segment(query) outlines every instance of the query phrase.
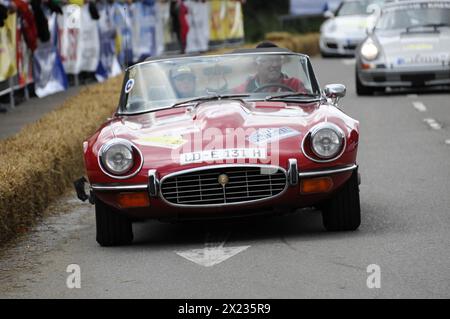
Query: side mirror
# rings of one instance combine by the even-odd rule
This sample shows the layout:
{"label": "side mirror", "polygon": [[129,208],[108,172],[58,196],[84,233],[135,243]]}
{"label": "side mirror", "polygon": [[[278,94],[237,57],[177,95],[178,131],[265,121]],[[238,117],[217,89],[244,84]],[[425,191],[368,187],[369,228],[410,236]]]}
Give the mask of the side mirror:
{"label": "side mirror", "polygon": [[324,17],[329,19],[330,18],[334,18],[334,13],[332,11],[328,10],[326,11],[325,11],[323,15]]}
{"label": "side mirror", "polygon": [[328,84],[330,85],[326,85],[324,89],[324,93],[327,98],[332,100],[332,104],[337,107],[338,102],[341,98],[345,97],[346,93],[346,89],[345,85],[339,84]]}

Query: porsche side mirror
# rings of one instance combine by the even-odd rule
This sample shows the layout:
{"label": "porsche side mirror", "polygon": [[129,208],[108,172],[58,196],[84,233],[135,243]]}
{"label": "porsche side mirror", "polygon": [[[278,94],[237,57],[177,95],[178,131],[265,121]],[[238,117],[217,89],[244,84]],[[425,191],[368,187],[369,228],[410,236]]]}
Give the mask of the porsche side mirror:
{"label": "porsche side mirror", "polygon": [[324,93],[327,98],[327,99],[331,99],[333,105],[336,106],[341,98],[345,97],[346,93],[346,89],[345,85],[339,84],[328,84],[330,85],[326,85],[324,89]]}
{"label": "porsche side mirror", "polygon": [[334,13],[332,11],[328,10],[324,12],[323,15],[324,17],[328,19],[333,18],[334,18]]}

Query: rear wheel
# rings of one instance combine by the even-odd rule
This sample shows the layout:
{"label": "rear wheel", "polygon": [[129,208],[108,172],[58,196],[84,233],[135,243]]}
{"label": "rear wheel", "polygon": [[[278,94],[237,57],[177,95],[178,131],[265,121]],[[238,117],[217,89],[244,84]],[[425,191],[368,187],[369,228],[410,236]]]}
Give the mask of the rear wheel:
{"label": "rear wheel", "polygon": [[115,209],[96,199],[95,205],[96,219],[96,241],[102,246],[112,246],[127,245],[131,244],[133,240],[132,223],[128,217],[119,213]]}
{"label": "rear wheel", "polygon": [[363,96],[374,95],[372,94],[376,91],[373,88],[363,85],[359,78],[358,73],[358,72],[355,73],[356,85],[356,92],[358,96]]}
{"label": "rear wheel", "polygon": [[361,220],[358,176],[356,169],[351,177],[341,189],[323,206],[322,211],[323,226],[329,231],[349,231],[356,230],[360,225]]}

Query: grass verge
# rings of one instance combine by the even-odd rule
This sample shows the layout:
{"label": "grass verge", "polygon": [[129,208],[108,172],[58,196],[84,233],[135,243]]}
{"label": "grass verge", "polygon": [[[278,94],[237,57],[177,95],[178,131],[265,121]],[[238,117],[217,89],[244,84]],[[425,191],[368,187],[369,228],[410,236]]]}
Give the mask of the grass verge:
{"label": "grass verge", "polygon": [[24,232],[36,219],[54,198],[65,192],[75,179],[83,174],[82,142],[94,132],[115,110],[119,96],[122,77],[118,76],[104,83],[96,84],[85,88],[76,96],[70,98],[55,110],[45,115],[35,123],[27,125],[16,135],[0,142],[0,242],[4,242],[18,233]]}

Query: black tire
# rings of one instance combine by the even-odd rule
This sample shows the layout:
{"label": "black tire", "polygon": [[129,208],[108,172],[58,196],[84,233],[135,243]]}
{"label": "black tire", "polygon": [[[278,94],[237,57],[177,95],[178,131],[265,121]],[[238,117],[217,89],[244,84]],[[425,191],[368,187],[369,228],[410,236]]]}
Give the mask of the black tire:
{"label": "black tire", "polygon": [[323,58],[329,58],[333,57],[333,55],[328,53],[326,53],[322,51],[320,51],[322,59]]}
{"label": "black tire", "polygon": [[322,207],[322,216],[323,224],[327,231],[352,231],[358,229],[361,223],[360,202],[358,180],[358,174],[356,169],[349,180],[337,192],[332,199],[331,199]]}
{"label": "black tire", "polygon": [[119,213],[115,209],[96,199],[95,205],[96,221],[96,241],[102,246],[113,246],[128,245],[132,243],[133,239],[132,222],[128,217]]}
{"label": "black tire", "polygon": [[372,94],[376,91],[373,88],[363,85],[359,78],[358,73],[358,72],[355,73],[356,85],[356,92],[358,96],[365,96],[374,95]]}

